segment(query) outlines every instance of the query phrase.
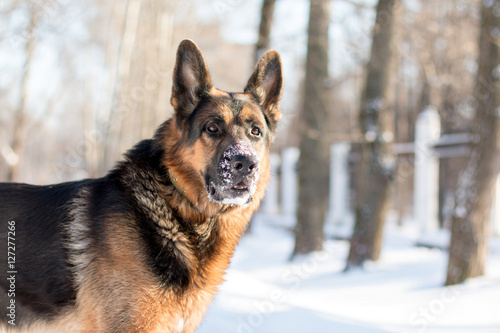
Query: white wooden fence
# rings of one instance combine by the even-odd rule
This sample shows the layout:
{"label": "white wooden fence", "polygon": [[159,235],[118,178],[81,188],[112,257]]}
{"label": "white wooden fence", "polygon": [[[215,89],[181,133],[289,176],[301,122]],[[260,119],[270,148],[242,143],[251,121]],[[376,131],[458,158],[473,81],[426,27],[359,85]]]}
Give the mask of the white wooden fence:
{"label": "white wooden fence", "polygon": [[[415,142],[395,144],[394,149],[396,154],[409,153],[415,153],[414,173],[413,210],[413,221],[418,224],[421,235],[431,234],[439,230],[439,157],[462,156],[468,151],[466,145],[470,140],[470,136],[465,133],[461,134],[441,135],[440,117],[435,109],[428,108],[419,114],[416,126]],[[260,216],[291,227],[296,223],[295,217],[298,194],[298,188],[296,172],[297,164],[300,153],[298,149],[294,147],[283,149],[281,156],[277,154],[271,154],[271,169],[272,175],[270,184],[260,211]],[[352,227],[354,218],[349,204],[350,192],[350,175],[348,165],[348,161],[350,150],[350,143],[341,142],[331,145],[330,164],[330,175],[329,208],[326,215],[325,227]],[[493,234],[500,235],[500,175],[496,181],[496,188],[491,220]]]}

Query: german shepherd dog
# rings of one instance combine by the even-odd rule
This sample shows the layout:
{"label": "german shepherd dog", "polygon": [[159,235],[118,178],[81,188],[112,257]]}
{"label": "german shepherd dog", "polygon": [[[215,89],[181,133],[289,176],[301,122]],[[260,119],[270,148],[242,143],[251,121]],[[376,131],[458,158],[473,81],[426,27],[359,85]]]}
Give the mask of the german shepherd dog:
{"label": "german shepherd dog", "polygon": [[45,186],[10,183],[0,183],[0,332],[193,332],[199,324],[219,285],[240,237],[262,198],[269,179],[269,149],[280,117],[279,102],[282,91],[282,73],[280,55],[275,51],[269,51],[260,59],[243,93],[229,93],[214,88],[203,57],[198,47],[191,40],[185,40],[179,45],[174,71],[171,101],[174,111],[173,117],[161,125],[152,139],[143,141],[127,152],[123,160],[106,177]]}

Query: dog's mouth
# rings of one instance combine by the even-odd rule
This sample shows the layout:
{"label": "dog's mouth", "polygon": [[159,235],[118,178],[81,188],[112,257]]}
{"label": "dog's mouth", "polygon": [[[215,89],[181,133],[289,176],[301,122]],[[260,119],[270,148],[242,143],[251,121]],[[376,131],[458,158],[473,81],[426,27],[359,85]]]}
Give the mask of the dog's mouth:
{"label": "dog's mouth", "polygon": [[222,184],[224,185],[217,184],[211,181],[207,185],[207,191],[209,199],[213,202],[221,204],[227,204],[243,206],[248,204],[252,202],[252,197],[256,189],[256,184],[251,183],[247,181],[241,181],[231,184]]}
{"label": "dog's mouth", "polygon": [[241,181],[232,187],[233,190],[236,191],[240,191],[242,192],[249,191],[249,187],[245,182]]}

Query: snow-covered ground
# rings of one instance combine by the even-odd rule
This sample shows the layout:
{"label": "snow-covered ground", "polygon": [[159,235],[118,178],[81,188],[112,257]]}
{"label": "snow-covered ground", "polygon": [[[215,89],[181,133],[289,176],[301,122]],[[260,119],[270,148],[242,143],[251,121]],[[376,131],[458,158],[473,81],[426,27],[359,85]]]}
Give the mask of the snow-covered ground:
{"label": "snow-covered ground", "polygon": [[479,333],[500,332],[500,248],[497,240],[493,240],[485,277],[477,278],[455,287],[443,287],[447,262],[447,253],[437,249],[415,247],[416,238],[413,233],[402,230],[392,225],[387,225],[381,261],[368,263],[366,269],[347,273],[343,271],[349,245],[347,241],[331,240],[324,243],[325,250],[290,262],[289,258],[293,248],[293,235],[288,231],[256,219],[252,234],[244,237],[237,248],[224,283],[197,332],[202,333],[234,332],[239,333],[322,332],[373,333],[380,332]]}

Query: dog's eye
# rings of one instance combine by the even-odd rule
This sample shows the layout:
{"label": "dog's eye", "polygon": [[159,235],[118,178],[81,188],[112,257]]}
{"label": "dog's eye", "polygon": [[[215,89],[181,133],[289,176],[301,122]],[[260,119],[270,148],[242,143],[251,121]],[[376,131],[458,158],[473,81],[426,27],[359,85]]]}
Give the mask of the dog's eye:
{"label": "dog's eye", "polygon": [[209,124],[206,129],[208,131],[206,132],[213,133],[217,133],[219,131],[219,127],[215,124]]}
{"label": "dog's eye", "polygon": [[260,136],[261,134],[261,132],[259,128],[254,126],[251,131],[251,134],[255,136]]}

